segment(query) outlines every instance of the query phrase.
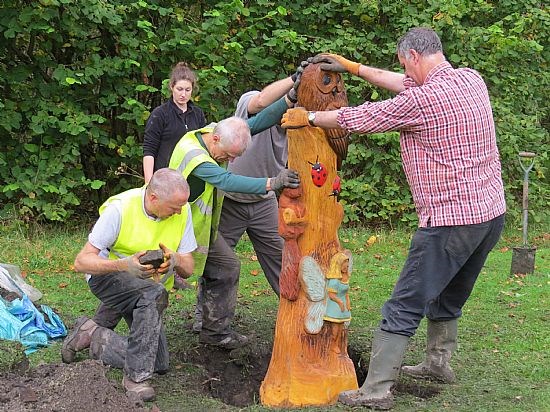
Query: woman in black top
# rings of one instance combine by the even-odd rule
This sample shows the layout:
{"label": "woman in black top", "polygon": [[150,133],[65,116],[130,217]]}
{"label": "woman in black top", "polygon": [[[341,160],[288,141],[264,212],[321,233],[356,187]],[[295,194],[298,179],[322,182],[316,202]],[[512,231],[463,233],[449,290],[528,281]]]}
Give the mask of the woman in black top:
{"label": "woman in black top", "polygon": [[179,62],[172,69],[169,86],[173,97],[153,110],[146,124],[143,147],[143,166],[145,183],[149,182],[154,171],[168,166],[170,157],[175,146],[182,136],[189,131],[199,129],[207,125],[203,111],[190,100],[197,81],[197,76],[186,63]]}

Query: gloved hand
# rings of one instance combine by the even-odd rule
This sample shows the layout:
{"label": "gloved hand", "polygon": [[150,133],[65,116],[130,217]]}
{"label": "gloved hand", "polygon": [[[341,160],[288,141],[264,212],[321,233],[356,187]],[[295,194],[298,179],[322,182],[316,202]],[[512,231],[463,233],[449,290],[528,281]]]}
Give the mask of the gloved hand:
{"label": "gloved hand", "polygon": [[312,58],[312,63],[324,63],[319,66],[323,70],[338,72],[347,72],[354,75],[358,76],[359,74],[360,63],[354,62],[336,54],[321,53],[317,55]]}
{"label": "gloved hand", "polygon": [[276,191],[282,190],[282,189],[287,187],[290,188],[296,188],[300,185],[300,180],[299,176],[297,172],[291,169],[284,169],[275,177],[270,179],[270,186],[271,190]]}
{"label": "gloved hand", "polygon": [[146,279],[152,277],[155,272],[154,266],[150,264],[146,265],[139,264],[139,257],[145,254],[147,252],[143,251],[127,257],[120,260],[123,264],[122,270],[127,272],[134,276],[142,279]]}
{"label": "gloved hand", "polygon": [[310,126],[308,118],[308,112],[305,108],[301,107],[297,107],[288,109],[283,115],[281,121],[281,127],[287,129],[294,129],[303,127]]}
{"label": "gloved hand", "polygon": [[298,79],[302,74],[304,70],[312,61],[313,57],[309,57],[307,60],[303,61],[302,60],[300,64],[297,68],[296,71],[291,77],[293,82],[296,82]]}
{"label": "gloved hand", "polygon": [[309,65],[312,58],[308,58],[307,60],[301,62],[296,71],[291,77],[294,82],[293,86],[287,94],[287,98],[293,103],[296,103],[298,99],[297,94],[298,89],[301,81],[301,77],[303,72],[305,68]]}
{"label": "gloved hand", "polygon": [[171,274],[175,272],[175,268],[177,264],[177,258],[176,253],[163,244],[164,243],[159,243],[159,247],[163,250],[164,254],[165,260],[160,266],[157,270],[157,273],[163,274],[166,273]]}

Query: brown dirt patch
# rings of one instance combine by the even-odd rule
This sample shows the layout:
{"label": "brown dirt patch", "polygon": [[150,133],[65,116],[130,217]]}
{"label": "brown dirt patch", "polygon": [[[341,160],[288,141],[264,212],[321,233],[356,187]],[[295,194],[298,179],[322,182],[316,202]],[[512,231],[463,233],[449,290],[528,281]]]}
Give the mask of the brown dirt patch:
{"label": "brown dirt patch", "polygon": [[[105,376],[108,368],[96,361],[87,359],[73,364],[49,364],[39,366],[23,374],[11,373],[0,374],[0,387],[4,389],[0,397],[0,411],[20,412],[25,411],[87,411],[94,412],[100,410],[104,412],[133,411],[138,412],[159,410],[154,404],[151,409],[145,408],[143,404],[127,397],[119,382],[112,382]],[[198,345],[185,352],[172,354],[171,365],[185,364],[194,365],[202,371],[192,374],[185,379],[186,392],[206,395],[219,399],[225,404],[240,407],[256,404],[259,400],[259,389],[268,367],[271,355],[271,347],[266,343],[262,344],[256,341],[247,347],[230,352],[206,345]],[[396,395],[407,393],[425,400],[439,394],[439,386],[426,382],[408,382],[400,379],[394,390]],[[368,363],[349,347],[350,355],[355,364],[359,382],[363,383],[367,373]],[[165,377],[160,377],[159,381],[165,380],[170,374]]]}
{"label": "brown dirt patch", "polygon": [[[29,411],[47,412],[54,411],[112,412],[125,411],[133,412],[160,411],[155,404],[147,404],[150,408],[145,407],[143,402],[128,398],[120,383],[112,381],[105,375],[109,368],[96,361],[89,359],[70,364],[59,363],[42,365],[27,371],[28,362],[24,355],[21,361],[9,355],[10,365],[0,368],[0,411],[18,412]],[[267,371],[271,356],[271,344],[258,336],[251,336],[251,343],[244,348],[228,351],[208,345],[194,344],[171,349],[171,372],[155,381],[153,386],[160,386],[158,394],[162,397],[163,386],[183,385],[187,395],[199,394],[216,398],[228,405],[243,407],[259,403],[259,389]],[[428,382],[411,382],[400,379],[394,390],[398,397],[400,392],[410,394],[420,398],[427,399],[439,394],[439,387]],[[349,354],[355,366],[359,384],[365,380],[368,370],[368,359],[363,359],[360,352],[349,346]],[[184,365],[193,365],[194,372],[189,373],[185,371]],[[14,297],[2,292],[3,297],[9,299]],[[173,336],[177,340],[185,337]]]}
{"label": "brown dirt patch", "polygon": [[218,399],[227,404],[240,407],[252,405],[258,402],[260,385],[264,378],[271,358],[271,346],[253,340],[249,346],[231,351],[224,350],[208,345],[201,345],[187,352],[175,354],[172,358],[175,363],[183,362],[193,364],[202,368],[201,381],[194,384],[196,390]]}
{"label": "brown dirt patch", "polygon": [[106,376],[107,368],[95,360],[86,360],[71,364],[49,364],[39,366],[24,374],[6,373],[0,375],[0,386],[3,390],[0,394],[0,410],[13,412],[36,411],[41,412],[62,411],[117,412],[121,411],[140,412],[150,410],[140,406],[126,396],[120,385],[110,381]]}

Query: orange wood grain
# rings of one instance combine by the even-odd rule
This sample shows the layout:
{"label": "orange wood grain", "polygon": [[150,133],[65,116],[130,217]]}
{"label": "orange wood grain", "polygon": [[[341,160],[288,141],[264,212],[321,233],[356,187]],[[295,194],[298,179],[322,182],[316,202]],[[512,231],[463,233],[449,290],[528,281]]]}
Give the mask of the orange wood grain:
{"label": "orange wood grain", "polygon": [[[309,302],[299,284],[295,286],[296,298],[291,300],[281,294],[275,332],[273,352],[268,371],[260,389],[261,402],[265,405],[275,407],[295,407],[334,404],[340,392],[358,388],[354,365],[347,353],[347,330],[344,325],[325,321],[319,334],[308,334],[304,328],[304,320]],[[308,255],[314,257],[326,274],[331,257],[341,250],[337,232],[343,217],[343,208],[332,194],[332,183],[336,175],[337,156],[330,146],[324,131],[318,128],[308,127],[300,129],[288,131],[289,157],[289,167],[298,171],[301,181],[301,194],[298,208],[295,197],[293,203],[283,196],[280,203],[280,231],[285,239],[285,252],[290,241],[297,242],[298,248],[290,252],[294,265],[299,252],[298,258]],[[311,165],[317,160],[327,168],[328,178],[322,187],[315,186],[311,179]],[[295,220],[294,215],[300,218],[300,232],[295,239],[284,237],[285,225]],[[297,216],[296,207],[304,216]],[[283,273],[288,262],[283,261]]]}

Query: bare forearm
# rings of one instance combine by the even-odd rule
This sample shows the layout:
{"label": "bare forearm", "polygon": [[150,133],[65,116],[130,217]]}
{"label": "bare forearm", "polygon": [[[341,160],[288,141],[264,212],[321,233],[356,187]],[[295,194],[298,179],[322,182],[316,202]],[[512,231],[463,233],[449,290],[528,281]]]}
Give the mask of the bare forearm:
{"label": "bare forearm", "polygon": [[94,275],[103,275],[114,272],[118,272],[126,270],[127,266],[125,261],[117,259],[117,260],[106,259],[90,253],[79,253],[76,258],[74,263],[74,267],[77,272],[88,273]]}
{"label": "bare forearm", "polygon": [[405,76],[404,74],[380,69],[368,66],[361,65],[359,69],[359,76],[368,82],[374,85],[391,91],[397,93],[399,93],[405,90],[403,83]]}
{"label": "bare forearm", "polygon": [[187,278],[191,276],[193,272],[194,268],[194,259],[190,253],[180,254],[181,253],[176,253],[177,262],[175,268],[174,268],[178,275],[183,278]]}
{"label": "bare forearm", "polygon": [[336,303],[339,307],[341,311],[345,311],[345,309],[343,301],[339,298],[337,297],[337,293],[333,292],[329,292],[328,295],[330,299]]}
{"label": "bare forearm", "polygon": [[274,82],[262,89],[260,93],[253,96],[250,100],[247,108],[249,114],[254,114],[259,112],[282,97],[292,88],[293,84],[291,77],[290,77]]}
{"label": "bare forearm", "polygon": [[329,129],[339,129],[340,127],[337,122],[338,109],[331,111],[320,111],[316,112],[316,118],[315,116],[314,126]]}
{"label": "bare forearm", "polygon": [[154,157],[152,156],[144,156],[143,159],[143,163],[144,179],[146,184],[148,184],[153,174],[154,164]]}

